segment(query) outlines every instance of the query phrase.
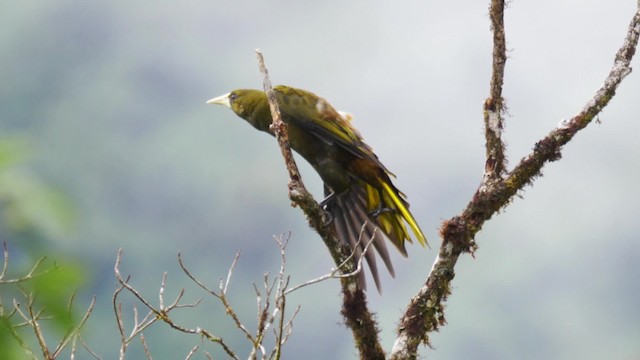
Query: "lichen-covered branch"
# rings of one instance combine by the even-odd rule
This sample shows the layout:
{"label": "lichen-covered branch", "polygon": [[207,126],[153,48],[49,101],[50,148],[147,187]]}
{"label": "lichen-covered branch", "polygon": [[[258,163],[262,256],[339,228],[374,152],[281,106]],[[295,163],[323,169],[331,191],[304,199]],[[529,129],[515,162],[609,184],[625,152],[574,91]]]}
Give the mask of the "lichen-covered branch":
{"label": "lichen-covered branch", "polygon": [[[587,126],[608,103],[615,94],[619,84],[631,71],[630,63],[636,50],[640,33],[640,0],[637,9],[630,23],[624,43],[615,56],[614,64],[602,86],[587,103],[584,108],[568,121],[563,121],[544,138],[536,143],[533,152],[526,157],[511,171],[507,173],[505,179],[487,176],[461,214],[443,223],[439,232],[443,241],[437,258],[424,285],[411,300],[401,320],[396,341],[391,354],[392,359],[416,359],[418,346],[422,343],[429,345],[429,333],[446,323],[444,316],[444,302],[450,293],[451,282],[454,277],[454,268],[459,256],[464,252],[472,253],[476,249],[475,236],[485,222],[509,203],[518,192],[540,175],[544,164],[561,159],[561,148],[572,139],[578,131]],[[504,2],[493,0],[491,14],[493,22],[495,14],[502,14]],[[502,62],[494,50],[494,64]],[[494,35],[494,41],[504,41],[504,39]],[[493,24],[494,31],[499,29]],[[492,89],[497,85],[492,82]],[[494,10],[494,6],[501,7]]]}
{"label": "lichen-covered branch", "polygon": [[[306,215],[309,225],[320,235],[331,254],[335,264],[344,273],[351,273],[357,271],[357,265],[355,261],[348,261],[353,250],[337,238],[324,211],[304,186],[293,157],[289,144],[286,124],[282,120],[275,95],[272,89],[267,69],[261,52],[256,50],[260,70],[263,76],[263,86],[270,106],[273,122],[271,126],[279,144],[290,176],[289,189],[289,196],[295,206],[299,206]],[[385,355],[378,336],[379,330],[377,324],[367,306],[365,292],[357,286],[357,276],[340,277],[343,295],[343,307],[341,312],[345,320],[345,324],[351,329],[361,358],[366,359],[384,359]]]}
{"label": "lichen-covered branch", "polygon": [[[274,94],[268,72],[262,55],[260,51],[256,50],[257,58],[260,70],[263,76],[263,87],[269,102],[273,122],[271,128],[275,135],[282,153],[290,177],[289,188],[289,196],[292,201],[294,206],[299,206],[303,211],[307,217],[309,224],[322,238],[330,252],[336,264],[343,264],[350,255],[351,251],[348,246],[344,246],[335,235],[324,211],[304,185],[296,164],[290,147],[288,138],[287,125],[283,122],[275,94]],[[353,263],[344,265],[343,272],[351,272],[356,269],[350,266]],[[355,277],[343,280],[350,286],[355,286]]]}
{"label": "lichen-covered branch", "polygon": [[493,32],[493,52],[492,73],[490,85],[490,94],[484,103],[484,114],[486,149],[485,178],[489,180],[499,180],[506,170],[506,158],[504,152],[504,144],[502,140],[502,131],[504,127],[503,120],[505,105],[502,95],[502,91],[506,58],[506,43],[504,23],[504,0],[492,0],[489,13],[491,21],[491,28]]}

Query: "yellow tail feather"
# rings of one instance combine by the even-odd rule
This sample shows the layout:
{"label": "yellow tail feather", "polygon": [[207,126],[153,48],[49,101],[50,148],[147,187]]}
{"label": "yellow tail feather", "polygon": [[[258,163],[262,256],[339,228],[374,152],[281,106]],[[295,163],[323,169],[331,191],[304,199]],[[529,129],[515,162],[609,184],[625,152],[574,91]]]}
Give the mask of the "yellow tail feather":
{"label": "yellow tail feather", "polygon": [[[409,225],[416,236],[419,243],[423,246],[429,246],[425,236],[422,232],[419,226],[414,218],[402,200],[398,196],[394,190],[389,184],[385,182],[381,182],[382,185],[385,191],[385,194],[389,196],[400,213],[404,219]],[[402,220],[398,223],[402,224]],[[407,239],[410,240],[410,239],[407,235]]]}

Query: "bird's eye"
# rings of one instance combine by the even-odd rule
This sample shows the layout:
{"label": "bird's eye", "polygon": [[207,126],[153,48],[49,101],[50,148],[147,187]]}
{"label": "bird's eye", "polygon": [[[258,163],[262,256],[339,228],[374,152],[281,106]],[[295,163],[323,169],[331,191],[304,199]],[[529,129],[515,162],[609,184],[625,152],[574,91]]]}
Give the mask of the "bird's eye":
{"label": "bird's eye", "polygon": [[237,96],[237,94],[235,93],[231,93],[229,96],[229,100],[230,102],[234,102],[236,100]]}

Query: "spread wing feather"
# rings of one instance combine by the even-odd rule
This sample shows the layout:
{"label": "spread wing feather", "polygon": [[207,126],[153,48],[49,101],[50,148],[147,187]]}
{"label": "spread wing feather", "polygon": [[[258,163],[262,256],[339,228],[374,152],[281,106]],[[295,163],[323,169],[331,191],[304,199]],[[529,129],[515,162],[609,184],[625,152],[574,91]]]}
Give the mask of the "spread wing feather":
{"label": "spread wing feather", "polygon": [[324,99],[310,92],[281,85],[273,87],[280,105],[280,110],[287,119],[302,128],[306,129],[323,141],[329,144],[334,144],[360,158],[372,161],[387,173],[394,176],[379,160],[372,150],[362,139],[358,131],[352,127],[347,119],[337,111]]}

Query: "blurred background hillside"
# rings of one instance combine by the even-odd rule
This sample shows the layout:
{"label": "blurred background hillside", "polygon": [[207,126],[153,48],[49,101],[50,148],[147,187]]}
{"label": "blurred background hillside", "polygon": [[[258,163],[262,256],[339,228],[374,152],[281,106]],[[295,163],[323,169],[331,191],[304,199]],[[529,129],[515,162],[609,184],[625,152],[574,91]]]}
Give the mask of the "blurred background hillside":
{"label": "blurred background hillside", "polygon": [[[117,248],[125,249],[122,270],[147,297],[155,300],[163,271],[167,271],[170,295],[188,287],[187,300],[202,296],[178,269],[176,254],[181,251],[192,272],[215,287],[239,249],[243,251],[232,282],[231,299],[248,324],[254,323],[255,303],[251,282],[261,282],[263,272],[277,272],[280,254],[271,236],[291,231],[287,265],[295,284],[326,273],[333,264],[318,237],[308,230],[300,210],[289,207],[286,172],[274,139],[252,129],[228,110],[204,104],[206,100],[236,88],[262,87],[253,49],[262,49],[274,83],[306,88],[328,99],[336,108],[354,113],[354,123],[390,170],[398,175],[396,185],[408,195],[412,210],[433,246],[430,250],[410,245],[408,260],[395,254],[396,279],[382,275],[383,295],[369,291],[371,305],[383,327],[382,339],[390,350],[398,317],[428,272],[439,247],[438,224],[461,211],[480,182],[484,164],[482,103],[488,93],[491,59],[491,37],[486,1],[434,2],[326,1],[322,2],[246,1],[24,1],[3,2],[0,9],[0,138],[25,155],[12,171],[27,176],[5,182],[0,192],[28,197],[36,191],[24,184],[47,189],[45,205],[28,205],[22,214],[38,227],[39,236],[29,236],[15,221],[15,211],[3,210],[2,236],[11,251],[49,254],[54,259],[69,259],[86,269],[78,303],[87,305],[92,294],[98,297],[95,313],[86,328],[86,341],[106,359],[117,357],[119,339],[110,301],[116,285],[113,270]],[[447,325],[431,338],[435,351],[422,350],[432,359],[591,359],[640,357],[640,187],[640,100],[640,75],[633,72],[595,124],[591,125],[564,149],[562,161],[545,166],[544,175],[479,233],[476,259],[464,255],[458,266],[452,296],[447,303]],[[506,139],[511,166],[515,164],[558,122],[575,114],[603,83],[634,11],[635,2],[565,1],[511,2],[506,13],[508,50],[505,91],[508,108]],[[334,281],[302,289],[287,302],[303,306],[284,354],[285,359],[344,359],[356,357],[350,334],[341,323],[339,285]],[[185,326],[213,328],[236,349],[247,349],[246,341],[209,298],[198,308],[180,313]],[[146,334],[152,355],[159,359],[183,358],[199,340],[156,325]],[[321,182],[305,163],[305,184],[321,197]],[[133,347],[129,358],[139,358],[141,349]],[[219,356],[215,345],[204,348]]]}

